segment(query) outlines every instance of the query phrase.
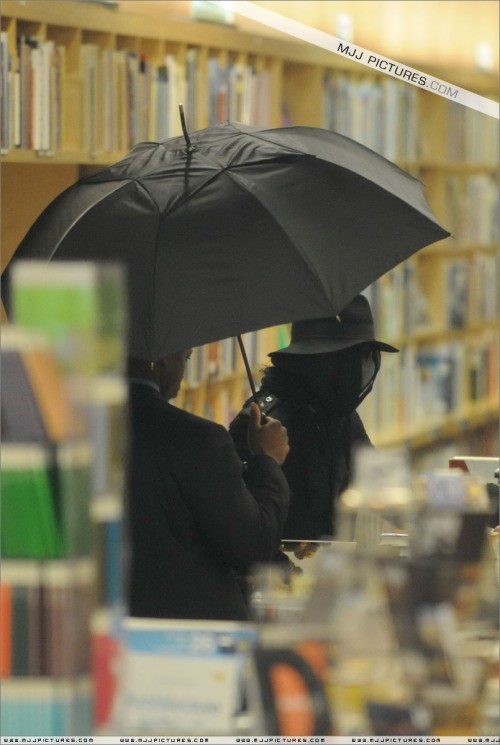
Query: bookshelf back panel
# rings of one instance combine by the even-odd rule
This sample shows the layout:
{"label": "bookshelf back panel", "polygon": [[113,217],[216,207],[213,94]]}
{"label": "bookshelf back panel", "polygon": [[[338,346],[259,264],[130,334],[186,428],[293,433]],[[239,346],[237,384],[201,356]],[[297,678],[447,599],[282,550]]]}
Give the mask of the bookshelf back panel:
{"label": "bookshelf back panel", "polygon": [[77,165],[14,163],[3,163],[1,169],[2,198],[1,203],[2,261],[2,272],[7,265],[20,242],[31,225],[47,205],[61,192],[77,180],[79,173]]}

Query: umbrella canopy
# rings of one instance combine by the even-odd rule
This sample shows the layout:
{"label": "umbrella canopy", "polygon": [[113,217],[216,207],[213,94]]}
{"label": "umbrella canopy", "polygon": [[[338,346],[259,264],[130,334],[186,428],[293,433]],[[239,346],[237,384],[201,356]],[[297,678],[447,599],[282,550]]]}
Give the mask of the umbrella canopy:
{"label": "umbrella canopy", "polygon": [[181,135],[161,143],[140,143],[120,162],[77,182],[55,199],[37,219],[17,249],[14,259],[32,258],[124,261],[128,270],[130,355],[154,361],[169,353],[280,323],[335,314],[370,283],[421,248],[450,234],[439,224],[426,201],[421,182],[392,163],[355,141],[330,131],[309,127],[268,128],[228,122],[190,134],[191,142]]}

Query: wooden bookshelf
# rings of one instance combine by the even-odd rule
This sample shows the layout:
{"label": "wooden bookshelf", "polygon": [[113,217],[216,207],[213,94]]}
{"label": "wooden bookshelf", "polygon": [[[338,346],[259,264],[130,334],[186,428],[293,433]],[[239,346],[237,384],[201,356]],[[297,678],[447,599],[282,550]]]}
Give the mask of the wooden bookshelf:
{"label": "wooden bookshelf", "polygon": [[[40,45],[50,41],[49,51],[58,46],[63,66],[59,87],[62,93],[55,139],[61,146],[40,150],[7,142],[2,141],[2,271],[35,217],[57,194],[81,176],[121,158],[137,138],[155,139],[153,113],[146,124],[138,117],[131,132],[123,122],[124,99],[109,115],[117,131],[101,132],[99,99],[89,99],[89,79],[95,59],[101,65],[110,64],[116,76],[125,66],[138,87],[168,62],[171,76],[182,79],[176,94],[192,102],[191,126],[202,128],[236,110],[249,122],[277,126],[287,123],[333,128],[369,145],[422,179],[433,211],[455,235],[419,252],[369,290],[379,337],[398,346],[402,353],[380,377],[361,410],[373,441],[380,446],[407,444],[413,451],[498,421],[498,234],[492,205],[498,197],[498,141],[496,120],[308,44],[239,31],[235,28],[64,1],[58,2],[3,0],[1,22],[4,69],[10,53],[12,71],[16,71],[18,38],[38,37]],[[177,404],[225,423],[250,393],[241,361],[236,354],[234,368],[209,373],[202,363],[196,381],[184,384]],[[438,351],[452,344],[456,355],[454,389],[451,410],[442,411],[443,403],[422,397],[420,417],[414,418],[416,375],[427,375],[418,362],[433,348]],[[486,96],[497,97],[498,77],[492,74],[428,68],[426,72]],[[260,331],[250,343],[258,349],[252,364],[257,374],[287,330]],[[252,79],[260,103],[241,108],[234,82]],[[219,88],[219,112],[210,107],[216,86],[211,76],[217,65],[229,86],[225,100]],[[170,110],[167,135],[180,134],[180,123]],[[452,318],[451,304],[460,299],[459,315]],[[417,364],[417,373],[408,374],[408,358]],[[95,79],[97,88],[105,88],[104,72]],[[466,284],[461,300],[454,281]],[[163,90],[155,82],[154,97]],[[143,73],[136,71],[142,60]],[[192,71],[185,80],[187,65]]]}

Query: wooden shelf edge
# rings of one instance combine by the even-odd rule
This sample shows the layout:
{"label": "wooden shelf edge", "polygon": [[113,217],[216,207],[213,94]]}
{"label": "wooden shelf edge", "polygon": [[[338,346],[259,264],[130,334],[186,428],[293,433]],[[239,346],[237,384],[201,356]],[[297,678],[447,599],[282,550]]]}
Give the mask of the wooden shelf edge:
{"label": "wooden shelf edge", "polygon": [[498,174],[498,163],[490,162],[475,162],[458,160],[454,161],[453,160],[447,161],[423,159],[412,163],[412,167],[422,171],[441,171],[456,174],[462,174],[488,173],[494,175]]}
{"label": "wooden shelf edge", "polygon": [[127,155],[127,151],[120,151],[103,153],[95,156],[85,153],[77,151],[58,151],[53,154],[41,153],[32,150],[20,149],[11,149],[9,152],[0,154],[0,163],[6,164],[11,163],[22,164],[22,163],[46,165],[62,165],[66,164],[83,165],[100,165],[104,166],[113,164],[122,159]]}
{"label": "wooden shelf edge", "polygon": [[458,256],[465,256],[480,253],[493,253],[498,252],[500,247],[498,243],[476,244],[459,244],[452,238],[447,238],[442,241],[430,245],[423,248],[416,256],[424,256],[426,259],[432,257],[452,258]]}

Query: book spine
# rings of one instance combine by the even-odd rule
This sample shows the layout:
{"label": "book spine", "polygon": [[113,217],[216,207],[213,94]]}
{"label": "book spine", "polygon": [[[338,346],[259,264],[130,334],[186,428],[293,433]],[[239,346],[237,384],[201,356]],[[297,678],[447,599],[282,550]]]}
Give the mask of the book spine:
{"label": "book spine", "polygon": [[12,146],[13,142],[11,112],[13,106],[12,93],[12,59],[9,50],[9,43],[8,34],[2,31],[0,34],[0,153],[7,153]]}

